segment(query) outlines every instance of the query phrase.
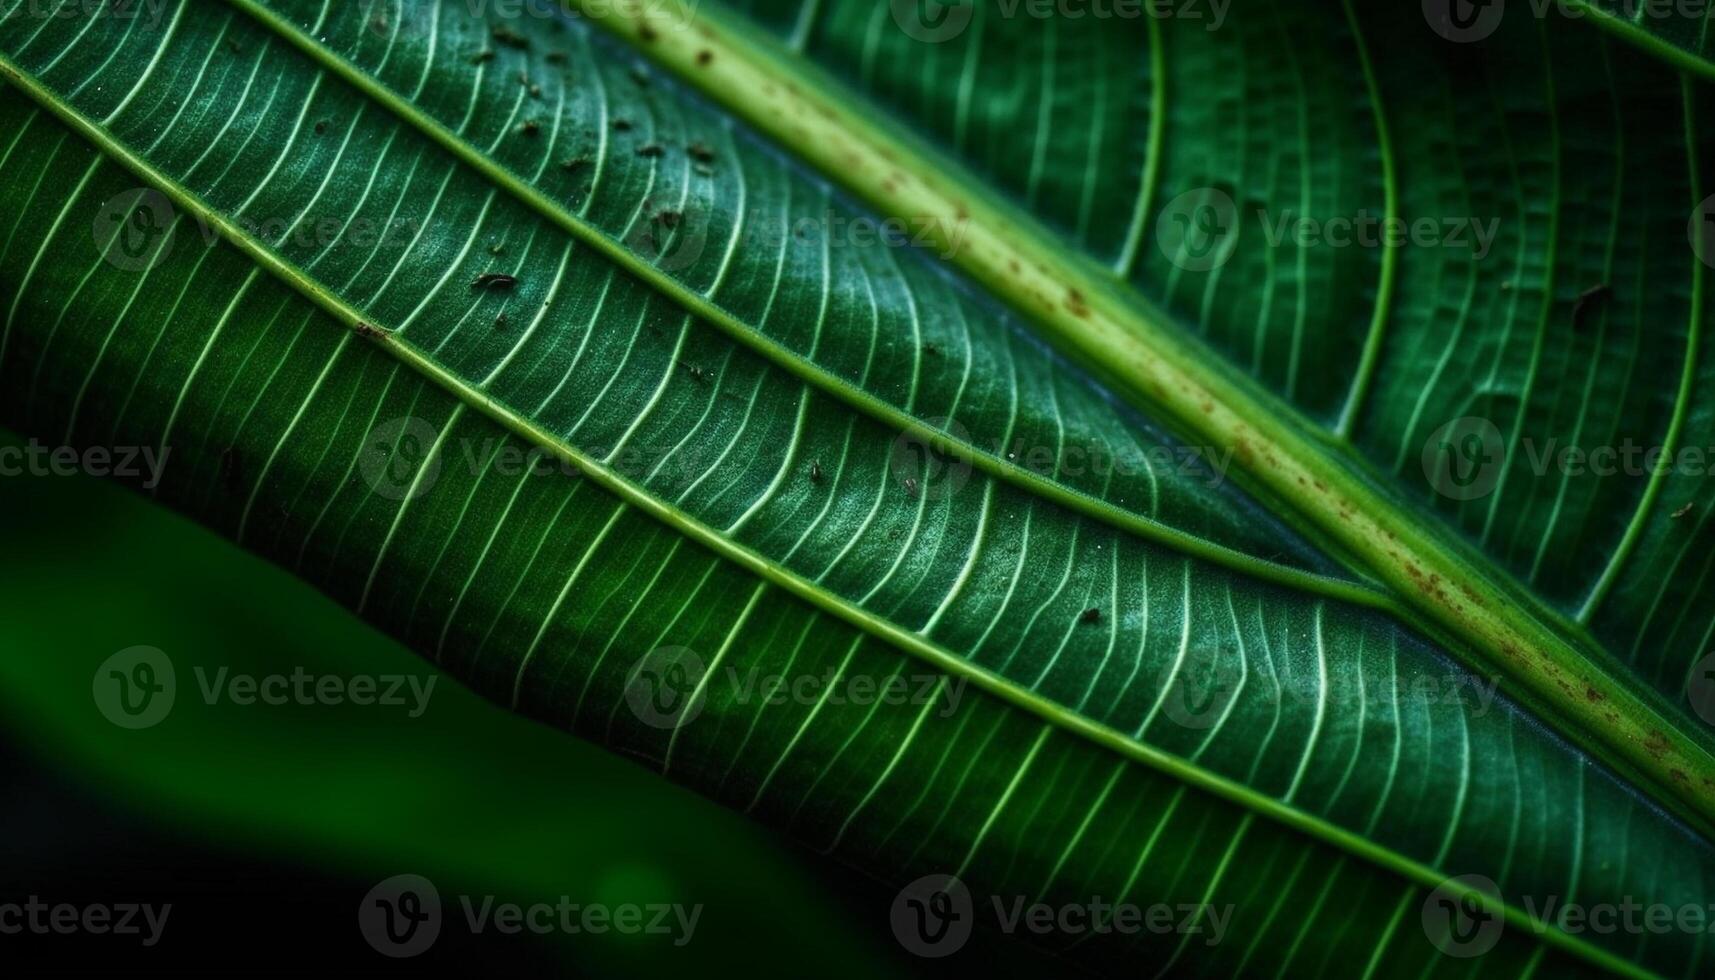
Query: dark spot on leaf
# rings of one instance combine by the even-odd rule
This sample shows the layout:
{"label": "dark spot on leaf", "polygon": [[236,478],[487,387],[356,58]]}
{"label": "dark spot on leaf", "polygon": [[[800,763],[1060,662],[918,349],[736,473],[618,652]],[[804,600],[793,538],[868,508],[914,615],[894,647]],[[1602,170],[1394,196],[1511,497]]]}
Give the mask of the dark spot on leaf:
{"label": "dark spot on leaf", "polygon": [[533,119],[529,119],[520,124],[519,131],[522,135],[533,137],[538,136],[540,127],[538,122]]}
{"label": "dark spot on leaf", "polygon": [[812,460],[809,471],[812,482],[820,484],[823,478],[823,473],[820,461]]}
{"label": "dark spot on leaf", "polygon": [[497,329],[503,329],[507,324],[507,314],[503,311],[498,313],[494,321],[494,327]]}
{"label": "dark spot on leaf", "polygon": [[665,227],[670,229],[676,227],[679,223],[681,219],[681,213],[677,211],[668,209],[660,212],[655,216],[655,220]]}
{"label": "dark spot on leaf", "polygon": [[660,158],[664,153],[664,148],[658,144],[653,143],[649,143],[638,147],[635,152],[638,156],[646,158]]}
{"label": "dark spot on leaf", "polygon": [[653,42],[657,37],[657,33],[649,24],[644,24],[639,26],[639,38],[646,42]]}
{"label": "dark spot on leaf", "polygon": [[704,49],[698,52],[696,56],[696,63],[700,66],[705,67],[711,63],[713,59],[713,55],[711,51]]}
{"label": "dark spot on leaf", "polygon": [[567,159],[560,164],[561,168],[569,173],[575,173],[590,162],[586,156],[579,155]]}
{"label": "dark spot on leaf", "polygon": [[503,290],[513,288],[517,283],[517,278],[509,274],[497,273],[482,273],[471,284],[472,288],[477,289]]}
{"label": "dark spot on leaf", "polygon": [[626,132],[632,130],[632,123],[628,120],[624,118],[615,118],[612,122],[612,127],[615,131],[622,132]]}
{"label": "dark spot on leaf", "polygon": [[714,159],[714,153],[712,149],[700,141],[694,141],[687,148],[687,154],[695,161],[699,163],[711,163]]}
{"label": "dark spot on leaf", "polygon": [[325,118],[317,121],[314,125],[314,132],[319,135],[325,133],[328,126],[328,122]]}
{"label": "dark spot on leaf", "polygon": [[649,88],[651,84],[651,78],[645,69],[640,65],[634,65],[628,70],[628,74],[633,83],[640,88]]}
{"label": "dark spot on leaf", "polygon": [[1084,624],[1096,624],[1100,622],[1102,617],[1101,611],[1099,607],[1090,607],[1083,611],[1079,617],[1079,621]]}
{"label": "dark spot on leaf", "polygon": [[513,48],[524,49],[529,48],[529,39],[502,25],[493,29],[492,36],[496,42]]}
{"label": "dark spot on leaf", "polygon": [[1585,314],[1592,308],[1600,303],[1610,296],[1612,292],[1611,286],[1605,282],[1591,287],[1580,293],[1574,301],[1571,314],[1572,327],[1576,330],[1581,328]]}
{"label": "dark spot on leaf", "polygon": [[495,51],[488,49],[484,49],[476,52],[469,56],[467,60],[472,64],[482,64],[491,61],[495,56]]}
{"label": "dark spot on leaf", "polygon": [[567,60],[567,56],[565,52],[559,51],[551,51],[544,56],[544,60],[550,64],[564,64]]}

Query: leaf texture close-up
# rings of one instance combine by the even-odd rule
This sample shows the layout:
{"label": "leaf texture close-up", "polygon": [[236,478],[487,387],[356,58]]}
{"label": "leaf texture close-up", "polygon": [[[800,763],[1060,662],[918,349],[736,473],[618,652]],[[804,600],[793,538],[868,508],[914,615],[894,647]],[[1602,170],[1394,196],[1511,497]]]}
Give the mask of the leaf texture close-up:
{"label": "leaf texture close-up", "polygon": [[[982,945],[1025,943],[1057,971],[1166,976],[1709,976],[1715,965],[1715,528],[1715,312],[1715,49],[1706,4],[1081,2],[884,0],[365,0],[0,0],[0,423],[30,442],[2,460],[100,459],[135,490],[284,568],[489,701],[641,763],[883,889],[862,927],[939,969]],[[121,652],[94,674],[127,713],[161,687],[164,651]],[[174,716],[123,733],[140,750],[208,695],[181,669]],[[365,933],[360,960],[434,952]],[[9,641],[9,658],[53,660],[69,653]],[[9,713],[38,695],[7,680]],[[66,726],[109,725],[88,703]],[[442,933],[466,923],[444,896]]]}

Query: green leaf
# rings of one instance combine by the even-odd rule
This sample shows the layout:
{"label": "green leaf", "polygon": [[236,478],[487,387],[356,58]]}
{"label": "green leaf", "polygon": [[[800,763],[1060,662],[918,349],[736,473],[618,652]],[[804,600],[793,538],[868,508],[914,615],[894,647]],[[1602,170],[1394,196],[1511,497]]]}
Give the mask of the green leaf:
{"label": "green leaf", "polygon": [[[1504,921],[1479,967],[1689,974],[1706,968],[1703,935],[1556,928],[1543,909],[1636,901],[1703,908],[1711,891],[1709,737],[1683,703],[1696,630],[1707,628],[1705,509],[1672,517],[1702,477],[1539,478],[1515,449],[1525,434],[1587,431],[1698,444],[1702,270],[1684,236],[1698,196],[1696,87],[1597,33],[1513,19],[1486,45],[1447,46],[1422,23],[1303,4],[1231,14],[1226,26],[978,17],[942,43],[895,30],[902,6],[834,2],[754,11],[787,45],[703,3],[694,23],[669,10],[611,7],[592,23],[438,5],[186,0],[143,16],[0,0],[0,182],[15,204],[0,220],[0,420],[68,446],[148,447],[168,462],[147,490],[302,575],[496,701],[608,745],[890,881],[955,874],[975,892],[974,918],[997,928],[991,901],[1209,905],[1221,930],[1035,936],[1096,967],[1220,973],[1471,972],[1472,961],[1436,950],[1447,906],[1485,900]],[[1499,217],[1496,252],[1265,246],[1247,229],[1210,269],[1155,247],[1167,202],[1214,188],[1252,212]],[[1514,451],[1487,497],[1437,498],[1421,463],[1427,433],[1461,416],[1488,414]],[[892,217],[933,249],[876,242],[874,223]],[[1613,295],[1568,310],[1599,274]]]}
{"label": "green leaf", "polygon": [[1698,2],[1663,3],[1646,0],[1562,0],[1551,8],[1569,17],[1587,19],[1646,52],[1684,71],[1707,78],[1715,77],[1715,50],[1711,34],[1712,12],[1709,4]]}

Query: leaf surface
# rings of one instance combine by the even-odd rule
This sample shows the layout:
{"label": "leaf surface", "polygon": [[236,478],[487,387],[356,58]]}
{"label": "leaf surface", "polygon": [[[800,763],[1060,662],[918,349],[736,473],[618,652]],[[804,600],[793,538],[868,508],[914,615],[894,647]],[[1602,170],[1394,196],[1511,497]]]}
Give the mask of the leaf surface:
{"label": "leaf surface", "polygon": [[[0,418],[68,444],[157,446],[173,455],[156,495],[308,578],[492,698],[609,745],[890,880],[955,873],[986,899],[1087,903],[1093,897],[1232,909],[1223,933],[1097,934],[1045,940],[1099,966],[1211,972],[1348,973],[1355,942],[1374,971],[1470,972],[1471,962],[1437,953],[1419,920],[1446,876],[1476,872],[1496,881],[1508,920],[1483,971],[1603,967],[1687,975],[1706,965],[1702,935],[1577,934],[1529,922],[1546,899],[1704,905],[1715,857],[1660,781],[1526,688],[1497,694],[1480,652],[1234,458],[1198,445],[1171,408],[1123,400],[1039,340],[1040,314],[931,249],[862,244],[857,231],[887,217],[782,143],[581,20],[483,18],[460,6],[186,1],[159,17],[32,16],[17,2],[0,22],[0,180],[17,202],[0,243]],[[1068,52],[1141,71],[1128,48],[1155,35],[1077,28],[1046,55],[987,27],[957,63],[993,66],[1039,97],[1033,130],[1001,86],[954,114],[954,154],[1096,262],[1132,255],[1126,283],[1088,301],[1168,311],[1277,393],[1357,447],[1326,452],[1431,541],[1453,540],[1377,460],[1410,434],[1402,392],[1429,392],[1434,414],[1468,396],[1469,368],[1443,368],[1444,388],[1409,380],[1449,312],[1433,283],[1486,281],[1497,265],[1401,251],[1390,274],[1376,252],[1240,253],[1218,272],[1188,276],[1102,219],[1113,187],[1146,201],[1271,156],[1255,194],[1405,198],[1423,154],[1373,150],[1376,107],[1349,98],[1357,35],[1340,33],[1337,13],[1245,21],[1243,32],[1303,29],[1304,47],[1211,37],[1204,55],[1167,62],[1209,84],[1230,82],[1232,62],[1320,80],[1234,99],[1184,99],[1176,125],[1201,137],[1148,136],[1148,85],[1077,92],[1102,72],[1029,79]],[[816,58],[931,134],[942,64],[830,3],[807,13]],[[1690,363],[1702,317],[1695,257],[1659,247],[1651,277],[1682,270],[1691,287],[1648,292],[1648,314],[1678,313],[1675,344],[1606,306],[1589,350],[1626,340],[1626,358],[1557,355],[1556,370]],[[1535,406],[1548,341],[1555,286],[1521,274],[1483,336],[1442,350],[1494,352],[1493,399]],[[1626,214],[1665,223],[1669,198],[1697,186],[1685,159],[1692,88],[1600,79],[1579,112],[1623,104],[1680,120],[1626,159],[1675,160],[1679,171],[1627,184]],[[1498,145],[1533,175],[1548,126],[1533,96],[1491,78],[1467,97],[1530,129],[1513,140],[1424,125],[1407,138],[1473,143],[1470,185],[1500,196]],[[1621,538],[1547,521],[1544,540],[1590,538],[1532,575],[1456,512],[1450,522],[1566,618],[1595,580],[1565,557],[1620,550]],[[1562,409],[1650,419],[1702,417],[1673,396],[1579,399],[1567,380]],[[1632,481],[1565,505],[1569,526],[1633,502],[1645,522],[1668,481]],[[1649,522],[1617,568],[1659,590],[1678,534]],[[1628,693],[1636,681],[1569,625],[1545,626],[1598,682]],[[1595,50],[1636,74],[1656,70],[1627,48],[1532,30],[1544,60]],[[1561,262],[1552,223],[1513,244],[1525,270]],[[1531,512],[1520,489],[1488,500],[1509,534]],[[1402,41],[1379,75],[1432,64],[1437,53]],[[1596,181],[1612,150],[1580,128],[1592,166],[1555,172]],[[1059,125],[1117,141],[1112,151],[1067,150]],[[1626,725],[1684,710],[1643,690]],[[1632,578],[1620,578],[1600,610],[1641,607]],[[1118,116],[1112,128],[1048,111],[1061,104]],[[1255,99],[1236,130],[1197,119]],[[1329,400],[1357,374],[1369,364],[1368,395]],[[1672,724],[1675,752],[1705,737]],[[1544,217],[1516,181],[1517,213]],[[1454,192],[1446,174],[1409,194]],[[1262,131],[1298,119],[1299,141]]]}

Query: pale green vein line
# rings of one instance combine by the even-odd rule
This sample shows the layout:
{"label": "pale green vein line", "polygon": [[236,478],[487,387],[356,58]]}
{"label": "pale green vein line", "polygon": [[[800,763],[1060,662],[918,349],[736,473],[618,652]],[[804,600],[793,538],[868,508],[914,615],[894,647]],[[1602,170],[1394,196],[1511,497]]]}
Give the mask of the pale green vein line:
{"label": "pale green vein line", "polygon": [[1043,745],[1055,729],[1050,723],[1043,727],[974,838],[954,877],[959,877],[965,874],[981,845],[1037,756]]}
{"label": "pale green vein line", "polygon": [[[368,322],[360,312],[254,238],[235,221],[218,212],[66,104],[5,56],[0,54],[0,75],[92,144],[185,209],[209,215],[211,226],[232,246],[350,329],[362,331],[416,374],[442,388],[484,416],[582,471],[586,480],[762,580],[752,602],[769,583],[851,625],[1013,707],[1037,715],[1069,733],[1175,779],[1187,786],[1214,796],[1427,887],[1443,886],[1447,877],[1440,871],[1330,822],[1078,714],[876,614],[854,606],[650,494],[533,421],[473,389],[467,381],[408,342]],[[1543,939],[1624,975],[1639,975],[1638,968],[1579,937],[1549,929]],[[1501,912],[1521,928],[1532,922],[1521,909],[1503,904]],[[1455,882],[1459,895],[1476,897],[1476,890]]]}
{"label": "pale green vein line", "polygon": [[[1391,308],[1392,294],[1397,274],[1397,248],[1382,248],[1380,275],[1372,318],[1352,387],[1335,428],[1335,434],[1342,439],[1350,439],[1376,370]],[[1351,28],[1373,113],[1385,189],[1385,212],[1390,223],[1399,215],[1399,189],[1387,116],[1366,43],[1351,0],[1342,0],[1346,16]]]}
{"label": "pale green vein line", "polygon": [[[1690,413],[1697,376],[1703,315],[1705,276],[1704,262],[1693,261],[1686,344],[1680,382],[1669,427],[1663,441],[1663,459],[1673,459]],[[1623,567],[1639,542],[1672,467],[1658,467],[1651,474],[1644,493],[1608,563],[1575,616],[1578,623],[1587,624],[1615,584]],[[1681,78],[1684,127],[1692,207],[1701,199],[1702,192],[1697,147],[1695,86],[1690,78]]]}
{"label": "pale green vein line", "polygon": [[1277,585],[1403,615],[1403,607],[1395,596],[1363,584],[1332,578],[1256,558],[1116,506],[1060,484],[925,423],[845,379],[807,361],[804,357],[766,336],[647,261],[487,157],[447,127],[254,0],[226,0],[258,20],[332,74],[391,111],[491,182],[702,320],[722,330],[769,361],[895,430],[913,435],[937,449],[971,462],[976,468],[1080,514],[1117,527],[1142,538]]}

